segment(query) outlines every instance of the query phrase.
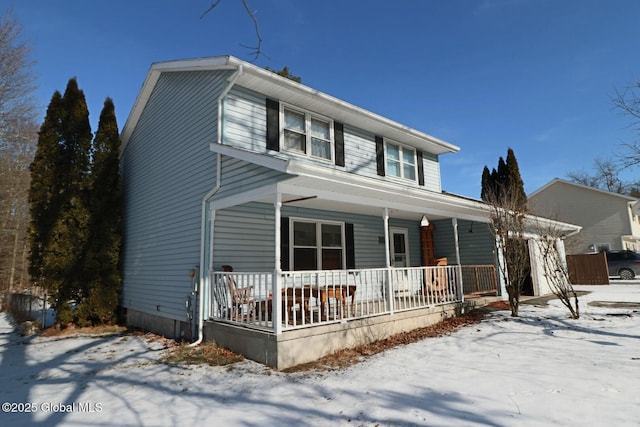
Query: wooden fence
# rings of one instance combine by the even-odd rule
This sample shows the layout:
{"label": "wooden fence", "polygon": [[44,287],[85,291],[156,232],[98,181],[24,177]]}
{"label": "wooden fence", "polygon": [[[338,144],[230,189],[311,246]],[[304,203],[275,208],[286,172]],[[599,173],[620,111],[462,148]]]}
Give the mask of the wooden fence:
{"label": "wooden fence", "polygon": [[599,253],[589,254],[567,255],[566,257],[570,283],[576,285],[610,285],[606,255],[603,251]]}

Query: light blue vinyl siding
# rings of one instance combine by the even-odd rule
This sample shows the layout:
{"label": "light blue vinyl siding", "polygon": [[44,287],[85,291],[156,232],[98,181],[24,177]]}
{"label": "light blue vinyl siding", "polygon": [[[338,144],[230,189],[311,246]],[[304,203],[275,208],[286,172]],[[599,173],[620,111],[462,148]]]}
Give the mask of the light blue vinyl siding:
{"label": "light blue vinyl siding", "polygon": [[[474,222],[463,220],[458,220],[458,234],[461,265],[495,265],[494,239],[488,228],[487,223]],[[435,227],[434,232],[434,240],[435,254],[436,258],[447,257],[449,264],[456,264],[456,255],[454,233],[452,219],[432,221]]]}
{"label": "light blue vinyl siding", "polygon": [[440,166],[438,156],[434,155],[430,153],[423,152],[423,160],[425,183],[425,189],[437,192],[441,192],[441,181]]}
{"label": "light blue vinyl siding", "polygon": [[[292,157],[334,169],[343,170],[351,173],[373,178],[388,180],[397,184],[418,187],[417,180],[414,184],[387,177],[381,177],[377,175],[375,134],[368,131],[356,128],[348,123],[344,123],[345,166],[343,167],[324,161],[294,154],[283,151],[276,153],[266,149],[266,100],[265,96],[235,85],[225,98],[223,105],[223,135],[222,142],[227,145],[259,153],[265,153],[282,158]],[[423,160],[425,183],[424,189],[441,192],[440,170],[438,156],[430,153],[423,153]]]}
{"label": "light blue vinyl siding", "polygon": [[[213,268],[217,269],[226,264],[233,265],[236,271],[272,271],[275,266],[275,230],[274,205],[254,202],[216,211],[215,218],[213,260]],[[281,213],[282,217],[344,222],[354,224],[355,268],[381,268],[385,266],[385,252],[383,218],[379,217],[301,208],[290,206],[283,206]],[[407,228],[409,232],[410,256],[411,266],[420,266],[420,247],[418,222],[391,219],[389,225],[393,227]]]}
{"label": "light blue vinyl siding", "polygon": [[236,194],[244,192],[280,181],[292,177],[290,175],[244,161],[228,157],[223,157],[222,162],[222,169],[221,186],[214,199]]}
{"label": "light blue vinyl siding", "polygon": [[209,149],[209,144],[217,139],[217,97],[224,86],[229,73],[225,72],[188,72],[162,73],[122,156],[122,167],[125,190],[124,209],[123,285],[122,304],[127,308],[177,320],[186,320],[185,300],[190,294],[193,282],[188,272],[199,263],[201,208],[201,200],[215,184],[216,170],[215,156]]}
{"label": "light blue vinyl siding", "polygon": [[234,86],[224,99],[223,104],[223,134],[222,143],[235,147],[259,153],[265,153],[269,151],[266,148],[266,98],[262,95]]}
{"label": "light blue vinyl siding", "polygon": [[376,153],[375,134],[361,130],[347,124],[344,124],[344,131],[345,157],[345,166],[347,171],[360,175],[376,178],[381,178],[377,175],[376,158]]}

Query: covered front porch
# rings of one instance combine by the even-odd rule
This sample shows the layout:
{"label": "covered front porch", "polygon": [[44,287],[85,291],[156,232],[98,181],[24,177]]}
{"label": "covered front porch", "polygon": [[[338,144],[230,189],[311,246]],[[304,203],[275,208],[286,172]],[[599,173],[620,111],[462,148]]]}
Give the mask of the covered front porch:
{"label": "covered front porch", "polygon": [[481,202],[444,193],[389,182],[295,162],[249,155],[230,148],[215,146],[221,154],[219,185],[204,202],[206,214],[199,312],[204,338],[251,358],[279,369],[317,359],[331,352],[420,327],[459,313],[476,302],[468,296],[500,295],[495,240],[488,229],[486,208]]}
{"label": "covered front porch", "polygon": [[490,265],[462,266],[445,266],[293,272],[241,272],[217,271],[212,273],[210,279],[209,320],[205,327],[205,336],[223,346],[264,364],[280,369],[311,361],[338,350],[364,344],[396,334],[432,324],[445,318],[461,314],[467,310],[496,298],[498,287],[495,267]]}

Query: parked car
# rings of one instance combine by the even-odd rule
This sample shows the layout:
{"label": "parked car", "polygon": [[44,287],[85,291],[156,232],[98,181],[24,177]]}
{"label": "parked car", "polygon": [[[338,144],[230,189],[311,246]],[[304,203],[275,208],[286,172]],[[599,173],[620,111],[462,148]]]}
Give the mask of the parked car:
{"label": "parked car", "polygon": [[606,252],[609,276],[619,276],[620,279],[627,280],[633,279],[636,275],[640,275],[640,253],[627,250],[622,250],[618,251],[608,251]]}

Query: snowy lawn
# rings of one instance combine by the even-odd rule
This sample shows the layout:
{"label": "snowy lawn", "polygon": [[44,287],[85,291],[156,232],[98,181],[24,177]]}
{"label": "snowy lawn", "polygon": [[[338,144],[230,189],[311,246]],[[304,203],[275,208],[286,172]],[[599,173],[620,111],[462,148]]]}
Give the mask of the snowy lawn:
{"label": "snowy lawn", "polygon": [[[450,335],[394,348],[343,370],[284,374],[247,360],[227,367],[191,366],[172,366],[156,363],[163,352],[163,341],[137,336],[54,338],[24,338],[16,335],[4,312],[0,316],[0,402],[5,402],[0,413],[0,426],[44,425],[85,426],[190,426],[195,425],[246,426],[299,425],[320,426],[516,426],[640,426],[640,283],[576,288],[592,292],[580,298],[582,319],[569,320],[567,311],[554,299],[545,307],[522,305],[520,318],[512,319],[506,311],[490,313],[482,323],[464,328]],[[627,302],[618,308],[610,302]]]}

